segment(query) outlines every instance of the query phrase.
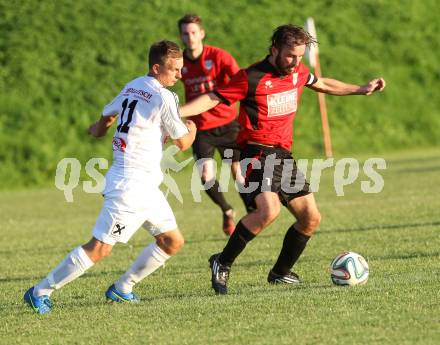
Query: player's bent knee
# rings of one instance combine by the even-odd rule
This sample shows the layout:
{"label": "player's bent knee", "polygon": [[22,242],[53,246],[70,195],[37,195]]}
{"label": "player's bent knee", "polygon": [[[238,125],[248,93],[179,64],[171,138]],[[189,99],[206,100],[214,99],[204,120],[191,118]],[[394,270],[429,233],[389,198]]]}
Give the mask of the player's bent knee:
{"label": "player's bent knee", "polygon": [[277,218],[281,210],[280,205],[281,204],[277,201],[270,204],[270,207],[265,208],[264,213],[265,217],[268,222],[271,222]]}
{"label": "player's bent knee", "polygon": [[174,255],[183,247],[184,243],[184,239],[182,234],[178,230],[174,230],[160,235],[156,238],[156,242],[159,247],[169,255]]}
{"label": "player's bent knee", "polygon": [[268,210],[264,213],[264,217],[265,221],[269,223],[275,220],[278,216],[280,212],[279,208],[277,209],[272,209]]}
{"label": "player's bent knee", "polygon": [[171,246],[174,250],[176,252],[180,250],[183,247],[184,243],[184,239],[182,235],[179,236],[175,238],[173,238]]}
{"label": "player's bent knee", "polygon": [[280,211],[279,207],[276,207],[272,208],[267,208],[259,210],[257,208],[256,212],[260,221],[261,225],[262,226],[266,226],[274,221],[278,216],[280,212]]}
{"label": "player's bent knee", "polygon": [[106,245],[101,248],[101,255],[102,257],[106,257],[110,255],[112,251],[113,246],[109,245]]}
{"label": "player's bent knee", "polygon": [[[211,176],[206,175],[205,177],[204,174],[201,178],[201,182],[205,189],[207,190],[212,188],[215,182],[215,177],[210,175]],[[209,185],[209,189],[208,187]]]}
{"label": "player's bent knee", "polygon": [[321,222],[321,215],[319,211],[317,211],[311,215],[309,219],[309,227],[316,229],[319,225]]}
{"label": "player's bent knee", "polygon": [[200,175],[202,183],[205,184],[215,179],[215,174],[212,168],[209,167],[205,168],[204,166],[203,170]]}
{"label": "player's bent knee", "polygon": [[306,216],[308,217],[299,222],[302,224],[302,232],[307,235],[310,236],[314,234],[319,225],[321,221],[321,214],[317,211],[313,213]]}
{"label": "player's bent knee", "polygon": [[95,263],[108,256],[112,253],[113,245],[107,244],[94,238],[86,244],[82,246],[84,250],[91,260]]}

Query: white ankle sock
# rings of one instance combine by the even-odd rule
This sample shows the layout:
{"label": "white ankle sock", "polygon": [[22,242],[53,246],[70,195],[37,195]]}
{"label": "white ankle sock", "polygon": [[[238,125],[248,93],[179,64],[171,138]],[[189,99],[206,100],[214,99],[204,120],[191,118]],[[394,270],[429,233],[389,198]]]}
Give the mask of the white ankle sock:
{"label": "white ankle sock", "polygon": [[160,249],[156,243],[152,243],[144,249],[127,272],[124,273],[115,284],[116,289],[121,292],[126,293],[131,293],[134,285],[155,271],[165,263],[171,256],[167,254],[161,249]]}
{"label": "white ankle sock", "polygon": [[80,276],[88,269],[94,265],[94,263],[88,256],[82,247],[80,246],[69,253],[59,265],[52,271],[38,284],[34,288],[33,296],[38,297],[44,295],[50,296],[54,290],[59,289]]}

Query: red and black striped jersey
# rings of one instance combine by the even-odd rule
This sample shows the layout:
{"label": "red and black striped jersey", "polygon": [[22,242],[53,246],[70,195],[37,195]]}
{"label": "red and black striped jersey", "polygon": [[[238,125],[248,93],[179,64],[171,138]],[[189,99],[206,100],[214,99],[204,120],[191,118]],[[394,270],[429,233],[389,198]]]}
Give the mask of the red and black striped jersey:
{"label": "red and black striped jersey", "polygon": [[237,139],[238,143],[242,145],[249,141],[276,146],[291,150],[293,139],[293,123],[301,95],[303,87],[311,85],[318,80],[304,64],[300,63],[290,75],[281,75],[266,57],[266,59],[238,72],[227,85],[218,88],[215,93],[226,104],[231,104],[240,101],[240,111],[238,120],[242,127]]}
{"label": "red and black striped jersey", "polygon": [[[185,88],[185,97],[187,102],[202,94],[210,92],[219,87],[224,87],[239,70],[238,64],[235,60],[228,52],[216,47],[204,45],[202,54],[197,60],[190,60],[184,55],[184,65],[182,69],[182,78]],[[222,103],[214,108],[197,116],[191,118],[195,123],[199,130],[204,130],[221,126],[233,121],[237,115],[235,105]]]}

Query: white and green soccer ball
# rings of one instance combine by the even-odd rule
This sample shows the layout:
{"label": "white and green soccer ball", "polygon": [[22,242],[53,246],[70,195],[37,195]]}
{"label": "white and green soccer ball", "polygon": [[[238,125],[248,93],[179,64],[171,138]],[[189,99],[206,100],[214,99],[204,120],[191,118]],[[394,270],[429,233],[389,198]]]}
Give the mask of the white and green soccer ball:
{"label": "white and green soccer ball", "polygon": [[335,257],[330,266],[331,278],[332,282],[336,285],[346,285],[351,286],[364,284],[367,282],[369,275],[369,267],[367,262],[362,255],[353,252],[344,252]]}

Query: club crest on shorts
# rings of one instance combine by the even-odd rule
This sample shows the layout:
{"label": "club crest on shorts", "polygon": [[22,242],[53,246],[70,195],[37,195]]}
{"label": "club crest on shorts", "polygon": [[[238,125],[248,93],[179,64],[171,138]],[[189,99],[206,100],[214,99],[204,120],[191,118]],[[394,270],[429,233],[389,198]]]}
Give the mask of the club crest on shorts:
{"label": "club crest on shorts", "polygon": [[111,231],[111,235],[114,237],[119,237],[122,235],[122,231],[127,227],[124,225],[116,222]]}
{"label": "club crest on shorts", "polygon": [[213,66],[213,61],[211,60],[206,60],[204,63],[205,68],[209,70],[211,70]]}
{"label": "club crest on shorts", "polygon": [[126,148],[126,143],[123,139],[118,137],[114,137],[112,143],[113,151],[116,151],[125,152]]}

